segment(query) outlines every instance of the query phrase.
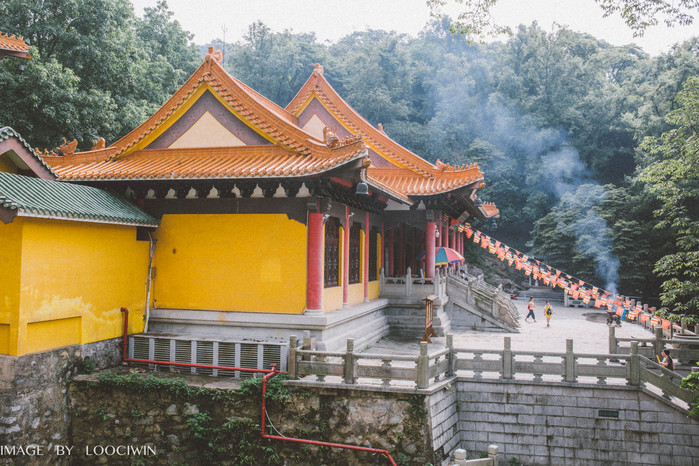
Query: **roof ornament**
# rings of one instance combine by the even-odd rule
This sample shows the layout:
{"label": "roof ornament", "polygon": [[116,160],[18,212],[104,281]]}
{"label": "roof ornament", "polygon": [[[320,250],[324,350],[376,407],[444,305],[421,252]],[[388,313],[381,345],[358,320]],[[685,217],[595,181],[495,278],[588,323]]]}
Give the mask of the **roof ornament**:
{"label": "roof ornament", "polygon": [[104,149],[105,147],[105,139],[102,137],[101,137],[97,140],[93,140],[93,145],[91,149],[91,150],[95,150]]}
{"label": "roof ornament", "polygon": [[55,157],[59,155],[54,152],[55,151],[49,151],[46,149],[42,150],[37,147],[35,148],[34,149],[35,153],[43,157]]}
{"label": "roof ornament", "polygon": [[329,147],[337,147],[340,143],[340,138],[336,134],[334,130],[326,126],[323,130],[323,137],[325,144]]}
{"label": "roof ornament", "polygon": [[69,143],[67,142],[65,137],[63,137],[63,144],[58,146],[57,151],[61,156],[73,155],[77,147],[78,143],[76,139],[75,139]]}
{"label": "roof ornament", "polygon": [[378,126],[378,130],[384,134],[386,134],[383,127],[382,123],[379,123]]}
{"label": "roof ornament", "polygon": [[212,59],[220,64],[222,64],[223,58],[223,52],[219,50],[215,50],[213,46],[209,46],[207,55],[205,56],[205,60],[208,60],[207,61]]}
{"label": "roof ornament", "polygon": [[323,75],[324,70],[323,66],[319,64],[315,64],[315,65],[313,73],[316,74]]}

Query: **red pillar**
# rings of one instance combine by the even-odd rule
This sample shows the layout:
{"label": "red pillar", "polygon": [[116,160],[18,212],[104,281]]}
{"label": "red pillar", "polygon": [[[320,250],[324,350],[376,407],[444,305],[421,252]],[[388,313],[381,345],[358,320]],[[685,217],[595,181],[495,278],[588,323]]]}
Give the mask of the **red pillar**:
{"label": "red pillar", "polygon": [[348,290],[349,284],[349,239],[350,237],[349,232],[350,228],[349,219],[349,207],[346,206],[345,219],[343,233],[343,286],[343,307],[349,307],[349,294]]}
{"label": "red pillar", "polygon": [[322,312],[323,285],[323,276],[324,272],[323,261],[323,213],[309,213],[308,221],[307,244],[307,304],[306,306],[308,311],[317,311]]}
{"label": "red pillar", "polygon": [[369,301],[369,259],[370,239],[369,216],[369,212],[366,212],[366,216],[364,242],[364,265],[363,267],[364,271],[363,275],[364,293],[364,301],[367,302]]}
{"label": "red pillar", "polygon": [[449,221],[447,220],[444,224],[444,240],[443,245],[448,248],[452,247],[450,241],[450,237]]}
{"label": "red pillar", "polygon": [[394,276],[394,244],[395,228],[390,228],[388,235],[388,276]]}
{"label": "red pillar", "polygon": [[440,215],[438,231],[440,233],[436,239],[436,247],[441,247],[443,243],[442,244],[443,239],[442,220],[441,213]]}
{"label": "red pillar", "polygon": [[385,266],[385,243],[386,245],[385,234],[384,224],[382,221],[381,228],[381,239],[378,254],[379,259],[378,261],[379,267],[384,269],[384,276],[387,272],[387,268]]}
{"label": "red pillar", "polygon": [[449,234],[450,238],[450,246],[451,248],[456,250],[457,248],[456,242],[455,239],[455,233],[457,233],[453,230],[450,230]]}
{"label": "red pillar", "polygon": [[436,227],[434,222],[427,221],[426,226],[425,241],[426,261],[426,269],[425,273],[427,278],[433,278],[435,269],[435,235]]}

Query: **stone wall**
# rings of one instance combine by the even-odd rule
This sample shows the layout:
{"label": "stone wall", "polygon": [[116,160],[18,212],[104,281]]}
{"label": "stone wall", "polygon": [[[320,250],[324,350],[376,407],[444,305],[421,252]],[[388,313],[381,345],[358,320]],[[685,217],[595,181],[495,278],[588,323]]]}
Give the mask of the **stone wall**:
{"label": "stone wall", "polygon": [[458,434],[459,424],[457,386],[454,379],[450,381],[445,381],[438,385],[432,388],[432,392],[427,398],[432,440],[432,445],[436,459],[446,460],[450,457],[450,453],[456,449],[459,445],[459,438]]}
{"label": "stone wall", "polygon": [[461,446],[469,452],[469,457],[476,458],[492,444],[500,446],[500,456],[506,461],[516,458],[523,464],[553,464],[588,465],[611,464],[640,465],[697,465],[699,456],[699,421],[640,390],[611,386],[591,387],[521,382],[485,381],[469,381],[461,378],[458,383],[459,427]]}
{"label": "stone wall", "polygon": [[[65,460],[52,455],[56,448],[70,443],[68,400],[68,386],[71,380],[82,368],[84,358],[89,358],[95,361],[95,367],[104,367],[116,365],[121,361],[121,339],[113,339],[85,345],[75,345],[44,352],[24,355],[19,357],[0,355],[0,447],[25,447],[36,444],[35,453],[39,451],[43,454],[18,455],[14,460],[26,464],[66,464]],[[6,450],[0,450],[0,464],[10,463],[12,459]]]}
{"label": "stone wall", "polygon": [[[347,464],[347,465],[388,464],[388,461],[369,453],[264,439],[259,434],[261,394],[257,385],[238,390],[239,380],[187,376],[187,386],[180,385],[184,381],[125,372],[107,379],[98,375],[83,375],[76,378],[70,389],[73,446],[76,447],[72,456],[74,464],[132,464],[144,459],[149,465],[157,462],[195,464]],[[386,449],[402,464],[422,465],[434,461],[425,397],[412,391],[389,391],[290,385],[280,392],[270,389],[273,394],[268,398],[269,434]],[[288,393],[288,398],[281,400],[274,393]]]}

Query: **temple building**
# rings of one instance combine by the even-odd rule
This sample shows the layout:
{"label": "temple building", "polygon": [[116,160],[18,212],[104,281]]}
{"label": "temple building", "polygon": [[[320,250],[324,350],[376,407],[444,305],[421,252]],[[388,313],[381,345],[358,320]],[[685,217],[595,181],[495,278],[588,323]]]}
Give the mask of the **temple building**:
{"label": "temple building", "polygon": [[[435,246],[447,246],[463,253],[463,236],[456,227],[471,218],[497,217],[497,207],[478,198],[477,191],[485,186],[483,174],[475,164],[457,167],[439,162],[432,164],[392,141],[380,127],[374,128],[333,90],[318,65],[294,99],[283,109],[227,73],[221,65],[221,53],[210,49],[204,61],[189,79],[151,118],[108,147],[102,139],[89,151],[75,152],[75,144],[64,144],[57,153],[37,154],[25,145],[19,166],[60,189],[83,190],[96,197],[109,196],[109,214],[72,211],[37,221],[21,218],[32,209],[25,203],[4,204],[3,221],[15,219],[0,227],[0,235],[11,236],[21,223],[80,224],[81,232],[65,231],[65,244],[54,244],[53,232],[39,233],[15,240],[22,255],[29,250],[51,264],[56,253],[77,259],[62,276],[52,269],[52,284],[26,293],[38,296],[31,309],[41,308],[46,316],[10,302],[0,316],[0,331],[4,321],[10,322],[7,332],[21,335],[0,351],[19,355],[39,347],[20,337],[34,321],[46,323],[43,332],[61,329],[65,319],[76,319],[72,344],[114,337],[119,333],[118,308],[124,305],[143,318],[132,322],[132,330],[225,339],[284,340],[307,329],[324,347],[333,348],[349,336],[370,341],[386,334],[388,326],[382,312],[392,304],[382,294],[382,276],[418,276],[429,282],[435,275]],[[79,194],[67,191],[47,196],[40,212],[49,212]],[[83,301],[97,286],[110,298],[98,303]],[[11,261],[22,281],[26,274],[24,258]],[[88,322],[105,317],[97,328]],[[31,242],[43,238],[44,247]],[[81,283],[91,282],[84,292]],[[76,273],[86,266],[89,273]]]}

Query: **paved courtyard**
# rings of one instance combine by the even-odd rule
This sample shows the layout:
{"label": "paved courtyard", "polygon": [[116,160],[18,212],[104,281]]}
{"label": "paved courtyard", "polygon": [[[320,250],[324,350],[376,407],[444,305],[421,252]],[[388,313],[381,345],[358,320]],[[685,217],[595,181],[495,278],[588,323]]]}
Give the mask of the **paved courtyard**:
{"label": "paved courtyard", "polygon": [[[564,307],[561,303],[552,303],[554,312],[551,322],[551,326],[547,329],[543,309],[545,301],[535,300],[537,322],[524,322],[528,300],[520,299],[515,301],[521,317],[520,333],[493,333],[470,331],[453,331],[455,346],[459,348],[502,350],[504,336],[511,337],[513,351],[530,351],[565,352],[567,339],[574,339],[574,353],[608,353],[608,339],[609,331],[606,322],[606,311],[601,309]],[[415,354],[420,351],[418,339],[408,341],[386,338],[363,351],[368,353]],[[616,336],[621,337],[652,338],[654,334],[636,324],[622,323],[621,327],[616,327]],[[429,353],[434,351],[445,345],[445,336],[431,338],[433,343],[429,345]]]}

